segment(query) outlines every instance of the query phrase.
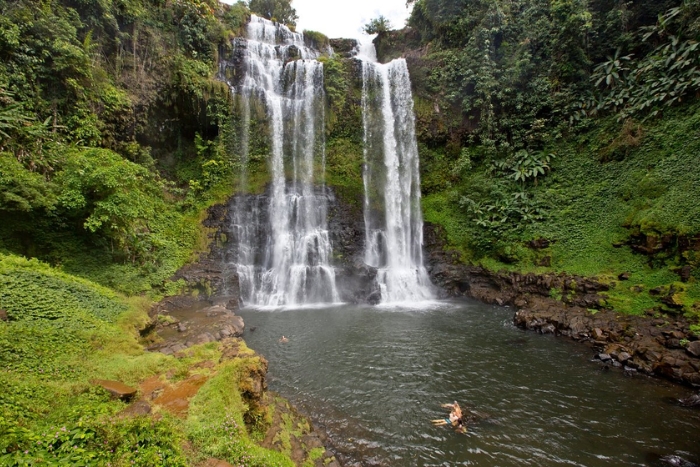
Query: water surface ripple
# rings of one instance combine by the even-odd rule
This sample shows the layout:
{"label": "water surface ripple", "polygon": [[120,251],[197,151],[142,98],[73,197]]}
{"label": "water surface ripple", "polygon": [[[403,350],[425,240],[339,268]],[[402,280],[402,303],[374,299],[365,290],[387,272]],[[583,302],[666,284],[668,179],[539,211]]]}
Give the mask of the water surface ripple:
{"label": "water surface ripple", "polygon": [[[645,377],[625,377],[620,371],[603,371],[603,365],[591,361],[591,349],[568,340],[521,331],[512,325],[513,310],[467,301],[452,301],[405,308],[341,306],[329,308],[265,310],[246,309],[240,312],[247,325],[246,343],[269,359],[269,388],[289,399],[328,433],[337,450],[367,465],[406,466],[633,466],[658,465],[659,456],[675,454],[696,462],[700,459],[700,411],[680,407],[670,401],[689,395],[689,390]],[[474,420],[465,436],[444,427],[432,427],[430,420],[445,415],[439,404],[455,400],[472,410]],[[278,341],[283,334],[290,339],[286,344]]]}

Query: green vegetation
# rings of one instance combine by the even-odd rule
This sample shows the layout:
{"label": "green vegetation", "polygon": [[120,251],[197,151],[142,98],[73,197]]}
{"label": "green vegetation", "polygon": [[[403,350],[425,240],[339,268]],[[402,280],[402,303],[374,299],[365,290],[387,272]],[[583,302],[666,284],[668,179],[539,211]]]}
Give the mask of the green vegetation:
{"label": "green vegetation", "polygon": [[241,391],[232,390],[232,382],[240,382],[246,375],[246,367],[259,365],[259,357],[234,360],[223,365],[219,370],[218,374],[208,381],[191,402],[187,431],[191,440],[200,453],[196,460],[203,461],[211,457],[227,460],[249,466],[271,466],[294,467],[294,463],[284,454],[259,447],[249,435],[242,416],[249,410],[241,396]]}
{"label": "green vegetation", "polygon": [[363,27],[364,32],[369,35],[378,34],[384,34],[391,30],[392,28],[390,21],[382,15],[381,15],[373,19]]}
{"label": "green vegetation", "polygon": [[[0,320],[0,465],[104,465],[177,466],[194,465],[213,455],[238,465],[293,466],[288,456],[261,448],[255,443],[268,418],[264,404],[254,407],[241,395],[250,390],[247,373],[263,365],[242,343],[238,358],[220,363],[219,343],[195,347],[177,358],[145,351],[138,331],[148,325],[151,300],[184,290],[185,283],[168,281],[175,271],[208,246],[202,221],[209,206],[227,198],[235,188],[261,192],[267,180],[265,114],[258,108],[251,109],[251,133],[248,178],[241,180],[240,107],[225,84],[216,79],[218,58],[231,51],[230,39],[240,34],[250,14],[244,2],[228,6],[212,0],[111,2],[15,1],[0,3],[0,247],[0,309],[8,321]],[[204,374],[208,380],[194,398],[184,421],[155,405],[156,416],[121,415],[127,405],[90,382],[95,379],[119,380],[134,387],[153,376],[173,385],[193,374]]]}
{"label": "green vegetation", "polygon": [[[0,2],[0,269],[0,306],[9,321],[0,320],[0,463],[4,465],[193,465],[213,456],[244,465],[293,465],[289,455],[257,446],[274,414],[248,399],[250,375],[265,365],[242,345],[238,358],[222,362],[220,344],[201,345],[175,358],[145,351],[137,333],[149,320],[146,312],[152,299],[182,291],[186,284],[167,279],[207,245],[202,221],[208,207],[237,190],[261,194],[269,181],[269,129],[264,105],[254,100],[246,108],[217,77],[219,60],[231,53],[230,39],[241,33],[252,12],[294,27],[297,17],[290,0],[253,0],[228,6],[213,0],[53,1],[15,0]],[[610,0],[415,0],[409,29],[394,31],[383,16],[370,21],[365,31],[377,34],[380,59],[408,55],[414,89],[425,219],[444,228],[449,244],[463,259],[491,269],[593,276],[612,286],[604,305],[624,313],[683,314],[693,319],[692,331],[700,336],[700,174],[696,164],[700,148],[700,6],[695,0],[621,2]],[[336,56],[323,56],[326,100],[326,180],[344,201],[361,210],[363,149],[361,85],[355,62]],[[174,384],[196,373],[206,378],[183,419],[160,410],[157,417],[120,415],[125,406],[89,381],[112,378],[136,386],[152,376]],[[277,415],[283,426],[275,440],[286,452],[306,428],[287,412]],[[329,45],[327,36],[305,30],[306,41],[322,50]],[[551,289],[550,297],[566,300],[568,291]],[[309,464],[323,454],[319,449],[304,461]],[[238,134],[245,122],[250,134]]]}
{"label": "green vegetation", "polygon": [[[700,108],[695,97],[700,90],[700,30],[697,1],[633,2],[559,0],[553,1],[465,2],[461,0],[416,0],[409,24],[413,29],[389,34],[378,40],[378,49],[386,59],[420,48],[421,58],[409,62],[414,90],[426,220],[444,227],[451,247],[466,261],[479,263],[489,268],[534,272],[562,272],[596,277],[613,286],[606,305],[622,312],[638,314],[650,310],[700,317],[700,296],[697,239],[700,235],[700,209],[695,201],[700,195],[700,180],[694,159],[700,149],[697,130]],[[630,281],[616,280],[623,271],[630,275]],[[543,238],[545,246],[531,246]]]}
{"label": "green vegetation", "polygon": [[[192,465],[211,456],[251,466],[294,466],[288,456],[258,447],[244,420],[252,408],[242,398],[249,373],[260,367],[260,358],[242,344],[238,358],[218,364],[221,356],[217,342],[189,349],[185,356],[176,358],[144,351],[138,340],[138,331],[147,321],[148,299],[124,299],[108,289],[86,280],[66,274],[38,261],[0,255],[0,306],[7,311],[10,321],[0,321],[0,375],[4,383],[0,399],[0,464],[10,466],[32,465],[43,463],[54,465],[103,465],[180,466]],[[185,423],[164,411],[159,412],[160,417],[117,415],[127,406],[90,382],[94,379],[116,379],[135,386],[148,377],[169,374],[173,382],[195,371],[204,372],[210,378],[192,400]],[[216,362],[199,366],[202,370],[193,370],[197,363]],[[258,407],[263,419],[266,408]]]}
{"label": "green vegetation", "polygon": [[214,78],[219,53],[230,50],[229,39],[240,32],[250,12],[243,3],[228,6],[215,1],[186,0],[173,3],[133,2],[127,5],[111,1],[75,6],[72,2],[58,1],[39,6],[32,0],[3,2],[0,24],[0,213],[4,221],[0,227],[0,251],[34,257],[129,294],[163,287],[165,280],[201,246],[204,235],[199,225],[205,208],[229,195],[237,163],[233,108],[228,87]]}
{"label": "green vegetation", "polygon": [[330,45],[329,38],[323,34],[319,32],[310,30],[304,30],[303,33],[305,41],[308,45],[315,49],[319,51],[324,52],[328,51]]}
{"label": "green vegetation", "polygon": [[249,0],[249,7],[252,12],[270,20],[284,24],[293,29],[296,25],[296,21],[298,18],[296,11],[291,5],[291,0]]}

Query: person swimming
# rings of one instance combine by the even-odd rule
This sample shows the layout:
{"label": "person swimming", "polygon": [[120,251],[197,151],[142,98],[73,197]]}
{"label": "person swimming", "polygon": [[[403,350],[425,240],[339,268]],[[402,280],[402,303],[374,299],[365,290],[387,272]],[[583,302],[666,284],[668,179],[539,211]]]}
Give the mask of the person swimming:
{"label": "person swimming", "polygon": [[431,420],[431,423],[436,426],[442,426],[449,425],[455,428],[458,432],[466,432],[466,423],[459,405],[456,401],[451,404],[441,404],[441,407],[450,409],[450,412],[447,418]]}

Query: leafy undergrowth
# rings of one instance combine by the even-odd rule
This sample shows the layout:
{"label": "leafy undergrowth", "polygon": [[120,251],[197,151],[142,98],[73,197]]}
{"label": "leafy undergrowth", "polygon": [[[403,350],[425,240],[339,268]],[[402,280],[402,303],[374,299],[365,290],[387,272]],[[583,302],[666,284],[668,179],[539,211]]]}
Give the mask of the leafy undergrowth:
{"label": "leafy undergrowth", "polygon": [[[506,184],[491,172],[487,161],[472,161],[473,167],[459,182],[428,194],[423,201],[426,220],[444,226],[451,246],[461,253],[464,260],[480,263],[490,269],[526,272],[560,272],[596,277],[615,286],[609,294],[608,305],[623,313],[640,314],[652,308],[665,312],[681,312],[697,319],[700,290],[697,250],[680,248],[683,239],[692,239],[700,233],[700,172],[697,168],[697,155],[700,151],[700,107],[696,103],[674,111],[661,120],[643,125],[631,122],[619,124],[611,120],[598,122],[597,127],[576,139],[552,144],[545,152],[555,154],[550,173],[536,184],[522,184],[512,190],[525,192],[529,203],[542,215],[531,221],[486,228],[478,224],[479,218],[459,203],[466,195],[477,201],[473,205],[500,207],[494,194]],[[634,237],[671,238],[670,246],[651,255],[640,254],[631,247]],[[687,283],[680,283],[679,268],[686,265],[692,266],[693,275]],[[539,250],[528,247],[528,241],[541,238],[549,240],[549,247]],[[665,296],[673,296],[678,306],[671,310],[659,301]],[[629,281],[617,281],[621,273],[629,274]]]}
{"label": "leafy undergrowth", "polygon": [[289,457],[281,453],[263,448],[257,445],[249,435],[244,420],[244,414],[248,408],[239,391],[232,390],[245,374],[244,366],[256,363],[244,358],[225,363],[197,394],[190,403],[190,413],[187,420],[187,433],[197,452],[194,460],[199,461],[212,457],[223,459],[237,464],[255,467],[271,466],[292,467],[295,465]]}
{"label": "leafy undergrowth", "polygon": [[0,466],[42,465],[187,466],[211,456],[255,466],[292,466],[286,456],[256,446],[245,426],[243,415],[248,409],[237,389],[248,365],[256,365],[256,357],[230,360],[218,366],[211,363],[213,376],[194,398],[186,423],[154,407],[155,416],[125,417],[117,416],[127,405],[113,398],[104,390],[90,383],[94,379],[118,380],[135,387],[150,376],[169,374],[175,381],[203,361],[219,362],[218,344],[212,343],[192,349],[181,358],[146,352],[139,343],[137,330],[146,323],[149,301],[137,298],[125,299],[104,287],[59,271],[41,262],[14,256],[0,255],[0,308],[6,310],[9,320],[0,322],[0,379],[3,383],[0,393]]}

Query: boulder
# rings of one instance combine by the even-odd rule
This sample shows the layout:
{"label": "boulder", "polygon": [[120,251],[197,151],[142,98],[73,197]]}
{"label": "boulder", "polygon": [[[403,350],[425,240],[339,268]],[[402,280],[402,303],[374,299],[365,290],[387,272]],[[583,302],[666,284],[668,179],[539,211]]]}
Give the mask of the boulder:
{"label": "boulder", "polygon": [[96,379],[98,380],[92,380],[91,383],[100,386],[110,393],[114,397],[123,400],[130,400],[137,393],[137,389],[133,388],[122,383],[118,381],[104,380]]}
{"label": "boulder", "polygon": [[213,342],[217,340],[211,333],[207,332],[206,332],[199,335],[195,338],[195,343],[198,344],[202,344],[210,342]]}
{"label": "boulder", "polygon": [[694,341],[689,343],[686,349],[687,352],[691,355],[695,357],[700,357],[700,341]]}
{"label": "boulder", "polygon": [[599,353],[596,357],[603,362],[607,362],[611,360],[612,360],[612,358],[609,354],[603,353]]}
{"label": "boulder", "polygon": [[693,372],[689,373],[683,373],[682,378],[684,381],[691,385],[695,387],[700,387],[700,372]]}
{"label": "boulder", "polygon": [[700,407],[700,394],[695,394],[683,399],[678,400],[680,401],[679,402],[682,406],[687,407]]}
{"label": "boulder", "polygon": [[134,417],[148,415],[152,410],[151,405],[147,401],[141,400],[131,405],[121,412],[121,415],[126,416]]}
{"label": "boulder", "polygon": [[660,461],[665,465],[672,467],[698,467],[697,464],[693,463],[682,458],[676,455],[669,455],[661,458]]}
{"label": "boulder", "polygon": [[230,312],[225,306],[219,305],[216,305],[206,308],[200,311],[204,313],[209,317],[227,313],[231,313]]}
{"label": "boulder", "polygon": [[666,340],[665,345],[667,348],[672,349],[679,349],[683,348],[681,344],[681,340],[676,338],[670,338]]}
{"label": "boulder", "polygon": [[366,300],[368,304],[373,305],[379,304],[381,300],[381,292],[379,291],[375,291],[373,292],[367,296]]}
{"label": "boulder", "polygon": [[319,437],[313,434],[308,434],[302,438],[302,442],[307,449],[310,450],[318,448],[323,447],[323,444]]}
{"label": "boulder", "polygon": [[232,335],[237,337],[242,336],[245,328],[245,324],[243,318],[239,316],[232,316],[228,321],[228,325],[232,331]]}

